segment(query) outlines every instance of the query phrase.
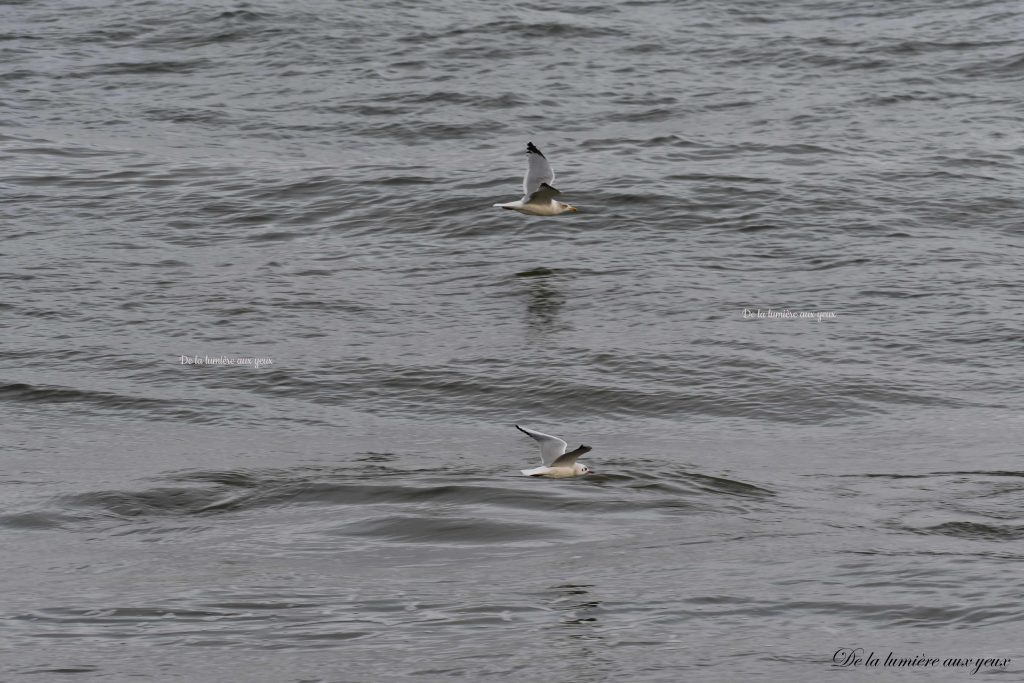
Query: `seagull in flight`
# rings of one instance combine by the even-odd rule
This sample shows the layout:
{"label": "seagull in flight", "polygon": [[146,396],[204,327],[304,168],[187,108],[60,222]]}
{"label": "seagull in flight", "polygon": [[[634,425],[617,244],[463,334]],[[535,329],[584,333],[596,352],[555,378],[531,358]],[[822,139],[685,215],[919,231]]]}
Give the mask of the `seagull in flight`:
{"label": "seagull in flight", "polygon": [[577,208],[553,198],[561,193],[552,186],[555,176],[553,171],[545,156],[532,142],[528,142],[526,153],[528,157],[528,168],[523,181],[524,196],[519,200],[502,204],[495,204],[492,206],[517,211],[528,215],[549,216],[557,215],[567,212],[576,212]]}
{"label": "seagull in flight", "polygon": [[541,452],[542,466],[531,469],[520,470],[524,476],[541,476],[555,478],[568,478],[593,473],[589,467],[581,463],[576,462],[579,457],[590,451],[591,447],[583,445],[570,452],[566,453],[567,445],[562,439],[515,425],[518,430],[526,434],[538,442]]}

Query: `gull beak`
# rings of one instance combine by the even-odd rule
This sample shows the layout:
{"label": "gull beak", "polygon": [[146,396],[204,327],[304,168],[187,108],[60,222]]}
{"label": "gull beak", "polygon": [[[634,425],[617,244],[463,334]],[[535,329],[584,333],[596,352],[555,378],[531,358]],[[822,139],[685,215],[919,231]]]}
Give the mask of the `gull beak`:
{"label": "gull beak", "polygon": [[570,207],[570,211],[573,212],[578,212],[578,209],[575,207]]}

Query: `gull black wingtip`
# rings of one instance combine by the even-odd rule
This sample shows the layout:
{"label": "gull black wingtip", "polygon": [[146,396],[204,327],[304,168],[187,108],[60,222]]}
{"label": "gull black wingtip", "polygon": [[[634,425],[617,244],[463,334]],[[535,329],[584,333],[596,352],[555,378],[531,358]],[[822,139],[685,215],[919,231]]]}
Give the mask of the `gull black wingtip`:
{"label": "gull black wingtip", "polygon": [[546,158],[540,150],[530,141],[527,146],[527,153],[535,153],[542,157],[542,158]]}

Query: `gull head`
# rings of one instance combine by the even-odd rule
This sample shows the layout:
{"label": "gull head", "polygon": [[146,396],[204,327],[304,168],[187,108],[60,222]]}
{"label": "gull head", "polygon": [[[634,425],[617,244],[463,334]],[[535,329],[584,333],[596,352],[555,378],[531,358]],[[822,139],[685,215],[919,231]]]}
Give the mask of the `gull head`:
{"label": "gull head", "polygon": [[579,463],[574,463],[574,472],[575,476],[587,475],[593,473],[593,470],[586,465]]}
{"label": "gull head", "polygon": [[575,207],[563,202],[558,202],[563,212],[578,212],[578,209]]}

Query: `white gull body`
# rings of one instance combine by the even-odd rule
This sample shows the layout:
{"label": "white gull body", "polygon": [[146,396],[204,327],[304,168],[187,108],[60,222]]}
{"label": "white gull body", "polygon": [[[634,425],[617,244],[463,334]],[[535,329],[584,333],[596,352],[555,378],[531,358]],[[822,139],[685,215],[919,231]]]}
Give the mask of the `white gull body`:
{"label": "white gull body", "polygon": [[524,196],[519,200],[502,204],[494,204],[493,206],[530,215],[547,216],[558,215],[567,212],[576,212],[577,208],[553,198],[561,193],[552,186],[555,175],[548,161],[538,148],[530,141],[527,146],[528,168],[523,181]]}
{"label": "white gull body", "polygon": [[576,462],[579,457],[590,451],[591,447],[582,445],[573,451],[566,453],[567,445],[562,439],[515,425],[518,429],[538,442],[541,452],[542,467],[521,470],[522,474],[528,476],[541,476],[555,478],[566,478],[589,474],[593,471],[586,465]]}

